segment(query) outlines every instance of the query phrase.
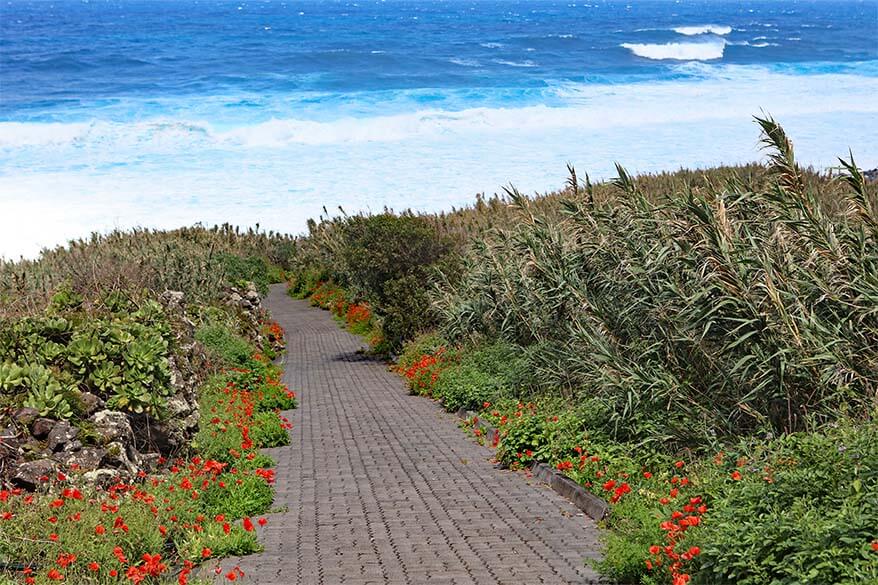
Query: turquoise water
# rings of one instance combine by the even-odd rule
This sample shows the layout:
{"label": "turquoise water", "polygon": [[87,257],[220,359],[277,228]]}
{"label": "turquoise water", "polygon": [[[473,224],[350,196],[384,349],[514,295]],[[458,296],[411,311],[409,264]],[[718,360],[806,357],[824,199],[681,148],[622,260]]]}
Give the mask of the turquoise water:
{"label": "turquoise water", "polygon": [[324,207],[352,210],[412,207],[431,211],[465,203],[510,181],[527,190],[556,188],[563,183],[567,160],[596,177],[610,177],[615,159],[638,172],[758,159],[756,127],[748,119],[763,110],[776,116],[794,137],[801,161],[824,168],[851,147],[864,166],[878,166],[878,2],[794,1],[649,0],[643,2],[467,1],[299,2],[10,0],[0,10],[0,255],[28,254],[94,230],[141,225],[167,227],[196,222],[235,222],[297,232]]}

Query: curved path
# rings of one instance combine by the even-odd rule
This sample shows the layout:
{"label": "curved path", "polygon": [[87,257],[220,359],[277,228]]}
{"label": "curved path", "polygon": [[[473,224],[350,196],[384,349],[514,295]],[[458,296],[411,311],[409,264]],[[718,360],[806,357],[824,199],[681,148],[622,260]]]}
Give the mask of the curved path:
{"label": "curved path", "polygon": [[490,462],[491,451],[475,443],[458,428],[456,418],[428,399],[408,395],[402,380],[381,363],[359,356],[362,340],[339,329],[329,314],[287,297],[281,286],[274,286],[266,302],[274,318],[286,329],[288,346],[284,380],[300,397],[300,408],[288,413],[294,425],[291,446],[267,450],[277,461],[275,506],[286,510],[270,516],[268,525],[260,530],[265,553],[223,561],[224,572],[237,563],[246,574],[246,583],[288,585],[395,584],[577,584],[598,582],[597,574],[585,564],[586,557],[598,557],[597,531],[593,521],[548,488],[522,474],[498,469]]}

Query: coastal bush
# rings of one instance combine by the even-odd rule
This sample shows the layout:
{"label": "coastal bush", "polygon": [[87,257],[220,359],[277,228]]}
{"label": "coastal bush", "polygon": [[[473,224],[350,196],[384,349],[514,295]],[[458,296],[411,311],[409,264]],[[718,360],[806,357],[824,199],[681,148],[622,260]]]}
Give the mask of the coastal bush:
{"label": "coastal bush", "polygon": [[711,495],[712,509],[695,543],[701,546],[694,583],[732,582],[748,585],[767,583],[790,584],[807,582],[848,584],[878,582],[878,496],[878,425],[845,426],[823,433],[795,434],[779,438],[766,445],[757,444],[740,453],[736,461],[741,477],[739,481],[725,482],[722,489]]}
{"label": "coastal bush", "polygon": [[288,275],[288,294],[292,297],[298,299],[303,299],[311,296],[321,283],[330,279],[329,275],[319,268],[306,268],[298,270],[292,270]]}
{"label": "coastal bush", "polygon": [[248,256],[244,257],[229,253],[219,253],[217,257],[223,268],[227,281],[236,286],[240,286],[248,282],[253,282],[260,294],[264,295],[268,293],[269,284],[283,281],[281,274],[272,268],[264,256]]}
{"label": "coastal bush", "polygon": [[136,413],[161,414],[165,398],[171,394],[169,358],[172,354],[173,331],[171,323],[161,304],[147,297],[123,302],[118,298],[113,302],[84,307],[80,299],[71,303],[69,290],[63,288],[44,311],[37,315],[7,320],[0,331],[0,390],[5,394],[18,397],[25,405],[35,408],[44,416],[67,419],[76,415],[80,408],[79,394],[88,391],[106,400],[111,407]]}
{"label": "coastal bush", "polygon": [[384,214],[348,216],[311,224],[311,235],[301,244],[298,259],[299,265],[290,281],[290,294],[294,296],[310,296],[313,303],[341,314],[351,302],[363,301],[367,303],[381,334],[381,352],[391,353],[399,350],[403,342],[429,326],[431,322],[427,292],[433,267],[449,252],[449,244],[426,219],[409,214]]}
{"label": "coastal bush", "polygon": [[204,345],[210,356],[219,363],[228,366],[244,366],[251,360],[252,350],[248,341],[236,333],[225,324],[221,323],[208,323],[201,326],[195,333],[195,338]]}
{"label": "coastal bush", "polygon": [[601,396],[612,408],[613,425],[620,440],[686,447],[751,433],[780,433],[817,428],[841,415],[868,416],[878,378],[876,346],[878,315],[873,309],[878,298],[878,235],[873,192],[851,162],[845,204],[830,203],[796,166],[789,140],[775,123],[763,119],[764,140],[771,153],[773,182],[758,192],[741,175],[709,190],[690,189],[651,201],[621,167],[615,184],[619,197],[601,205],[579,196],[561,202],[560,222],[537,214],[528,199],[510,189],[511,204],[521,212],[518,226],[489,233],[469,249],[463,275],[434,298],[447,337],[456,342],[476,337],[500,338],[525,348],[538,387],[563,390],[570,396]]}

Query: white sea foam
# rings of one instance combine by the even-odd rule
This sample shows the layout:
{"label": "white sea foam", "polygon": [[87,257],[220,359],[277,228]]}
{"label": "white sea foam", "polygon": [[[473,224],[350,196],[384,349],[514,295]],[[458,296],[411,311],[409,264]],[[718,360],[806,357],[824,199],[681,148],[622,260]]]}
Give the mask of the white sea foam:
{"label": "white sea foam", "polygon": [[[830,74],[802,76],[773,73],[764,68],[691,62],[675,66],[683,73],[701,77],[703,81],[672,81],[614,85],[568,83],[556,84],[548,89],[546,97],[565,104],[561,107],[536,106],[520,107],[481,107],[454,111],[418,108],[417,102],[410,102],[411,111],[383,114],[379,103],[372,115],[346,116],[327,121],[280,117],[259,123],[222,128],[206,120],[188,120],[163,117],[128,123],[100,121],[68,123],[0,122],[0,170],[8,171],[15,152],[30,149],[45,156],[91,153],[100,153],[106,159],[138,154],[180,154],[193,148],[232,149],[371,142],[392,142],[438,135],[464,134],[475,131],[577,127],[581,129],[690,122],[736,115],[746,116],[761,108],[798,113],[844,111],[878,113],[878,103],[865,98],[878,90],[878,78],[844,74]],[[402,97],[398,98],[395,106],[406,108]],[[822,87],[833,87],[833,92],[816,91]]]}
{"label": "white sea foam", "polygon": [[667,60],[688,61],[697,60],[701,61],[722,59],[726,43],[723,39],[718,41],[704,42],[673,43],[657,44],[624,43],[619,46],[631,51],[634,55],[653,60]]}
{"label": "white sea foam", "polygon": [[467,67],[479,67],[480,65],[479,61],[473,59],[459,58],[455,57],[449,59],[449,62],[460,66]]}
{"label": "white sea foam", "polygon": [[480,47],[481,46],[485,48],[490,48],[492,49],[501,48],[504,46],[503,43],[492,42],[488,42],[486,43],[480,43]]}
{"label": "white sea foam", "polygon": [[509,66],[513,67],[526,68],[530,68],[535,67],[538,65],[533,61],[529,60],[521,61],[515,61],[499,59],[494,59],[493,62],[497,64]]}
{"label": "white sea foam", "polygon": [[[702,80],[607,85],[566,83],[545,90],[559,107],[489,107],[447,111],[397,97],[387,106],[376,101],[358,116],[312,119],[284,117],[259,123],[221,125],[204,109],[194,118],[155,118],[126,123],[101,121],[64,124],[0,122],[0,255],[34,254],[38,248],[98,230],[139,225],[166,227],[202,222],[261,223],[266,229],[299,230],[326,205],[352,210],[413,206],[424,211],[468,203],[475,192],[492,191],[511,181],[524,191],[561,186],[565,176],[564,162],[571,160],[598,179],[612,176],[614,159],[626,164],[631,171],[651,171],[749,161],[760,156],[752,114],[765,110],[780,120],[796,142],[798,158],[803,164],[830,165],[851,146],[863,166],[875,166],[878,141],[869,123],[878,115],[878,78],[851,74],[787,75],[759,67],[715,65],[693,61],[673,66]],[[190,112],[205,100],[200,97],[177,103],[173,111]],[[356,176],[355,189],[338,190],[338,176]]]}
{"label": "white sea foam", "polygon": [[733,30],[731,26],[711,24],[705,24],[707,25],[684,26],[673,28],[676,33],[687,36],[694,36],[706,34],[711,34],[721,36],[730,34]]}

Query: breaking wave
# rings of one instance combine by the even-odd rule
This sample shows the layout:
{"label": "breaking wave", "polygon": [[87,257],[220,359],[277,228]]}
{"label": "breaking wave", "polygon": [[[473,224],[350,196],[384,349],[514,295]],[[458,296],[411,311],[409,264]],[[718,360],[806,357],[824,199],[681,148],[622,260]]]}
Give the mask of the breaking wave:
{"label": "breaking wave", "polygon": [[713,42],[700,42],[678,43],[652,44],[624,43],[619,46],[631,51],[635,56],[653,60],[702,61],[722,59],[726,44],[724,40]]}
{"label": "breaking wave", "polygon": [[707,24],[708,25],[686,26],[677,27],[673,29],[676,33],[687,36],[695,36],[705,34],[711,34],[721,36],[729,35],[732,31],[732,26],[723,25]]}

